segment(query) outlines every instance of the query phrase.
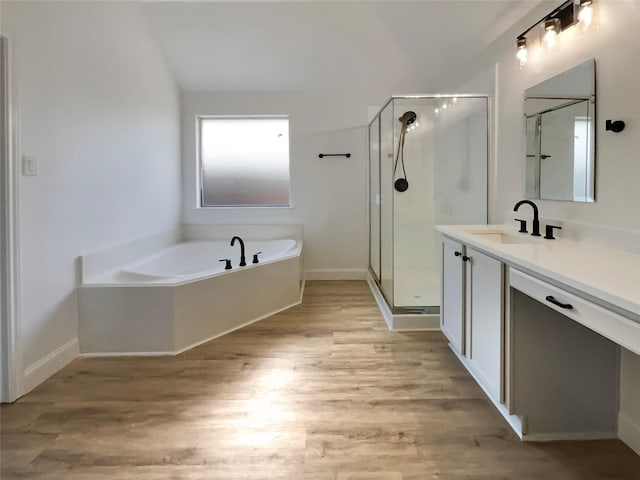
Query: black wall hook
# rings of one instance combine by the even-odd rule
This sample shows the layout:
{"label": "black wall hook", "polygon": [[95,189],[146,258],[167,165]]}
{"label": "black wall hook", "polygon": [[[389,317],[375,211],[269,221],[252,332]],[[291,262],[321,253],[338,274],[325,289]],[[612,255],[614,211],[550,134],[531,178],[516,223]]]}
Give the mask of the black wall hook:
{"label": "black wall hook", "polygon": [[606,120],[606,125],[605,127],[606,131],[612,131],[616,133],[618,133],[622,132],[625,128],[625,122],[620,120],[613,121],[611,120]]}

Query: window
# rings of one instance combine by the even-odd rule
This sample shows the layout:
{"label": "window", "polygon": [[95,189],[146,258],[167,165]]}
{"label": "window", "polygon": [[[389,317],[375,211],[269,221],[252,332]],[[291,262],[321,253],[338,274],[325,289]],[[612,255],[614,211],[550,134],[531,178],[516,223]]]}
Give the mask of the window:
{"label": "window", "polygon": [[279,116],[267,117],[198,117],[199,139],[199,155],[201,182],[201,207],[286,207],[290,206],[289,193],[289,117]]}

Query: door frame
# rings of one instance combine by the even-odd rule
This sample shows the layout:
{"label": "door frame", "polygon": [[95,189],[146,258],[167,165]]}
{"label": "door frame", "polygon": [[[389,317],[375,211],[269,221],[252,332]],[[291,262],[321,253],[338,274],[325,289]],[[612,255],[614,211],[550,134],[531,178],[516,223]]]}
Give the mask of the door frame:
{"label": "door frame", "polygon": [[19,222],[18,196],[17,123],[14,96],[15,91],[11,73],[11,54],[7,37],[0,35],[0,181],[2,203],[0,209],[0,381],[0,402],[14,402],[21,395],[22,375],[22,354],[20,338],[21,331],[19,319]]}

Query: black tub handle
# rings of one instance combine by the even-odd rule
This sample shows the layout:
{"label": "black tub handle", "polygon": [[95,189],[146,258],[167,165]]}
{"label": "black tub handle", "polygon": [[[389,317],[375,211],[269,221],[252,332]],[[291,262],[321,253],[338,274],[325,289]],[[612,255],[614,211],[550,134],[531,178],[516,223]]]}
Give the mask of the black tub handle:
{"label": "black tub handle", "polygon": [[570,304],[561,303],[552,296],[546,296],[545,298],[548,302],[552,303],[557,306],[564,309],[573,309],[573,306]]}

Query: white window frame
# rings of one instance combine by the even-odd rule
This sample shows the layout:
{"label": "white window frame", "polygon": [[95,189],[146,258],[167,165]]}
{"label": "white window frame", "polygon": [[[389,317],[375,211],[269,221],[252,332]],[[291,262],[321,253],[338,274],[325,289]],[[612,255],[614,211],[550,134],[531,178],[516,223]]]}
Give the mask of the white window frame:
{"label": "white window frame", "polygon": [[[264,210],[289,210],[293,209],[293,204],[291,182],[291,128],[290,115],[286,114],[275,114],[271,115],[196,115],[196,160],[197,182],[197,208],[205,210],[249,210],[253,209]],[[202,121],[207,119],[286,119],[288,122],[289,133],[288,184],[288,205],[214,205],[212,206],[204,205],[204,168],[202,160]]]}

